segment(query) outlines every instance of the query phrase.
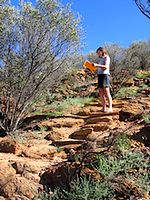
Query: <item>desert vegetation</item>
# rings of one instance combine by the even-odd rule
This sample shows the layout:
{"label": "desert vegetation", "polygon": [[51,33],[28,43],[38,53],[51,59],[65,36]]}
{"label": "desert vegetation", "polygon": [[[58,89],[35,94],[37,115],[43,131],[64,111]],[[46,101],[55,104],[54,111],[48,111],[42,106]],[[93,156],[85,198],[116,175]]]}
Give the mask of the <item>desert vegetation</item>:
{"label": "desert vegetation", "polygon": [[0,0],[0,199],[21,200],[102,200],[106,199],[115,200],[127,199],[148,200],[150,196],[150,153],[149,149],[150,143],[150,104],[149,100],[150,94],[150,41],[140,41],[132,43],[128,48],[124,48],[117,44],[108,44],[104,45],[111,59],[111,91],[113,98],[113,113],[100,113],[101,104],[98,97],[97,86],[97,78],[95,74],[83,68],[83,62],[87,59],[92,62],[99,62],[95,52],[90,52],[86,54],[81,53],[83,43],[84,33],[80,16],[73,12],[70,4],[63,5],[57,0],[38,0],[35,4],[27,3],[22,0],[16,8],[8,0]]}

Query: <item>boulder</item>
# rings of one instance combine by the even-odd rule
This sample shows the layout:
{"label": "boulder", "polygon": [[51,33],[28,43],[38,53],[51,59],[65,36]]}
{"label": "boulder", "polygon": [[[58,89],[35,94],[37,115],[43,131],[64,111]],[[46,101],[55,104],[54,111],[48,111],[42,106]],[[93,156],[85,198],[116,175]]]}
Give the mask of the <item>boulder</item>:
{"label": "boulder", "polygon": [[[39,183],[37,182],[31,181],[27,179],[26,178],[16,174],[16,169],[14,169],[12,165],[6,161],[1,161],[0,164],[0,195],[6,198],[7,199],[9,199],[20,193],[21,195],[26,197],[30,199],[31,199],[35,196],[37,192],[39,187],[41,187]],[[22,173],[22,169],[18,169],[21,171],[18,173]]]}
{"label": "boulder", "polygon": [[19,193],[26,197],[32,200],[37,193],[38,189],[40,186],[40,185],[34,182],[30,181],[23,177],[15,176],[4,176],[0,183],[1,193],[5,198],[13,197],[15,194]]}
{"label": "boulder", "polygon": [[24,156],[31,158],[52,158],[54,154],[57,150],[56,151],[56,147],[53,146],[45,143],[46,144],[36,144],[30,147],[25,149],[22,153]]}
{"label": "boulder", "polygon": [[52,130],[48,132],[48,133],[44,138],[44,139],[53,141],[56,140],[68,139],[69,135],[77,129],[79,128],[77,127],[70,127],[72,128],[64,127],[56,128],[58,127],[52,127]]}
{"label": "boulder", "polygon": [[98,132],[93,132],[93,133],[88,135],[87,139],[89,140],[87,141],[91,141],[95,142],[94,141],[98,142],[101,141],[105,141],[103,140],[109,136],[109,130],[108,132],[106,131],[107,132],[101,131]]}
{"label": "boulder", "polygon": [[18,161],[14,161],[12,164],[12,167],[16,170],[16,174],[22,174],[26,171],[34,174],[38,174],[40,170],[40,167],[34,163],[32,163],[32,164],[26,161],[22,161],[16,160]]}
{"label": "boulder", "polygon": [[84,128],[82,129],[81,129],[77,131],[76,131],[69,136],[70,138],[75,139],[83,140],[87,139],[87,136],[92,133],[93,129],[91,128]]}
{"label": "boulder", "polygon": [[53,131],[49,131],[51,132],[47,134],[44,138],[44,139],[54,141],[55,140],[59,140],[64,138],[64,134],[60,132],[58,132],[54,130],[51,130]]}
{"label": "boulder", "polygon": [[122,108],[119,113],[119,120],[122,121],[133,121],[141,117],[142,113],[143,113],[143,109],[142,106],[136,103],[130,103],[126,105],[121,106],[123,107]]}
{"label": "boulder", "polygon": [[21,153],[22,149],[21,145],[15,140],[13,140],[9,138],[1,140],[0,145],[0,152],[8,153],[19,154]]}

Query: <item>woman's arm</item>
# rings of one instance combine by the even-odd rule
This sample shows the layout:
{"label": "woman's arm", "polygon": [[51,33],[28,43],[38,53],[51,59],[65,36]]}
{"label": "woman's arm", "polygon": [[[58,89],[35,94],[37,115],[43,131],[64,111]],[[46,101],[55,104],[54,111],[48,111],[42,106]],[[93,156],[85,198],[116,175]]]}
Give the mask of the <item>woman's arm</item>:
{"label": "woman's arm", "polygon": [[95,63],[93,63],[93,67],[94,66],[98,68],[102,68],[101,69],[105,70],[110,67],[109,66],[110,61],[109,57],[106,56],[105,58],[105,62],[104,65],[99,64]]}
{"label": "woman's arm", "polygon": [[106,65],[102,65],[95,63],[93,63],[94,66],[98,68],[100,68],[104,70],[108,68],[108,66]]}

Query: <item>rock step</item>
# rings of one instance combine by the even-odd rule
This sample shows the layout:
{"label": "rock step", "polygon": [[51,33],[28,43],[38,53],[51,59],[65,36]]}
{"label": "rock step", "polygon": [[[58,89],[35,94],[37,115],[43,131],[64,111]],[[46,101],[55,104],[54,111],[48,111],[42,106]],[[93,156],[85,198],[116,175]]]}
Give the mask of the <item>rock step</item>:
{"label": "rock step", "polygon": [[78,140],[72,139],[68,139],[66,140],[57,140],[53,141],[51,145],[58,146],[62,146],[74,144],[76,145],[77,144],[81,144],[86,140]]}
{"label": "rock step", "polygon": [[119,111],[117,112],[118,111],[109,113],[100,112],[96,113],[92,113],[88,115],[87,119],[93,117],[91,118],[96,117],[110,116],[119,115]]}
{"label": "rock step", "polygon": [[85,120],[85,123],[88,124],[94,124],[102,122],[111,122],[112,120],[112,116],[106,116],[102,117],[104,116],[100,116],[98,117],[92,117]]}
{"label": "rock step", "polygon": [[61,127],[59,128],[63,127],[67,127],[80,126],[84,124],[84,119],[83,117],[73,116],[75,117],[71,116],[73,117],[67,116],[69,117],[64,116],[66,117],[58,117],[48,120],[43,121],[39,124],[46,127],[50,129],[52,127],[56,127],[58,128]]}
{"label": "rock step", "polygon": [[96,132],[99,131],[103,131],[107,130],[111,128],[113,124],[112,122],[106,122],[108,123],[104,122],[100,122],[102,123],[90,124],[88,124],[83,127],[84,129],[88,129],[92,128],[94,132],[95,130]]}
{"label": "rock step", "polygon": [[101,134],[100,132],[103,132],[107,130],[111,130],[116,127],[116,123],[112,121],[108,122],[100,122],[92,124],[87,124],[85,125],[81,128],[73,132],[73,133],[68,137],[72,139],[83,140],[88,140],[88,138],[90,135],[96,133],[94,132],[99,132],[99,134]]}
{"label": "rock step", "polygon": [[[123,99],[113,99],[113,107],[116,108],[120,108],[124,105],[129,103]],[[102,107],[102,105],[100,101],[96,101],[91,103],[90,103],[86,106],[95,106],[93,107],[97,106],[99,109],[101,105]]]}
{"label": "rock step", "polygon": [[82,128],[72,133],[69,137],[69,138],[81,140],[86,140],[88,135],[92,133],[93,132],[93,128],[89,127],[91,128],[86,127],[84,128]]}
{"label": "rock step", "polygon": [[87,138],[88,141],[98,141],[96,142],[100,141],[100,142],[104,141],[104,139],[108,137],[110,134],[110,133],[106,131],[107,132],[102,131],[98,132],[97,131],[93,131],[93,133],[89,134]]}

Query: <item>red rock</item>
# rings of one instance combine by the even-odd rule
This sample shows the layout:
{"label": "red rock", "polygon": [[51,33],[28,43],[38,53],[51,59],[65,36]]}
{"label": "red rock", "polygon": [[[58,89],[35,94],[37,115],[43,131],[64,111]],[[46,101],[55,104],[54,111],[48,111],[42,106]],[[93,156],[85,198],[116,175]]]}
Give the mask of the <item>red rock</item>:
{"label": "red rock", "polygon": [[106,116],[102,117],[95,117],[87,119],[86,122],[88,124],[93,124],[103,122],[111,122],[112,120],[112,116]]}
{"label": "red rock", "polygon": [[19,154],[20,154],[22,150],[21,146],[17,141],[13,140],[12,140],[8,138],[9,139],[5,139],[1,140],[0,145],[0,152],[8,153]]}
{"label": "red rock", "polygon": [[81,129],[77,131],[76,131],[69,136],[70,138],[75,139],[83,140],[87,139],[87,136],[92,133],[93,129],[91,128],[84,128],[82,129]]}
{"label": "red rock", "polygon": [[123,106],[119,113],[119,120],[122,121],[132,121],[139,118],[139,116],[140,118],[143,112],[143,109],[141,105],[134,103],[130,103],[126,105],[123,105]]}

